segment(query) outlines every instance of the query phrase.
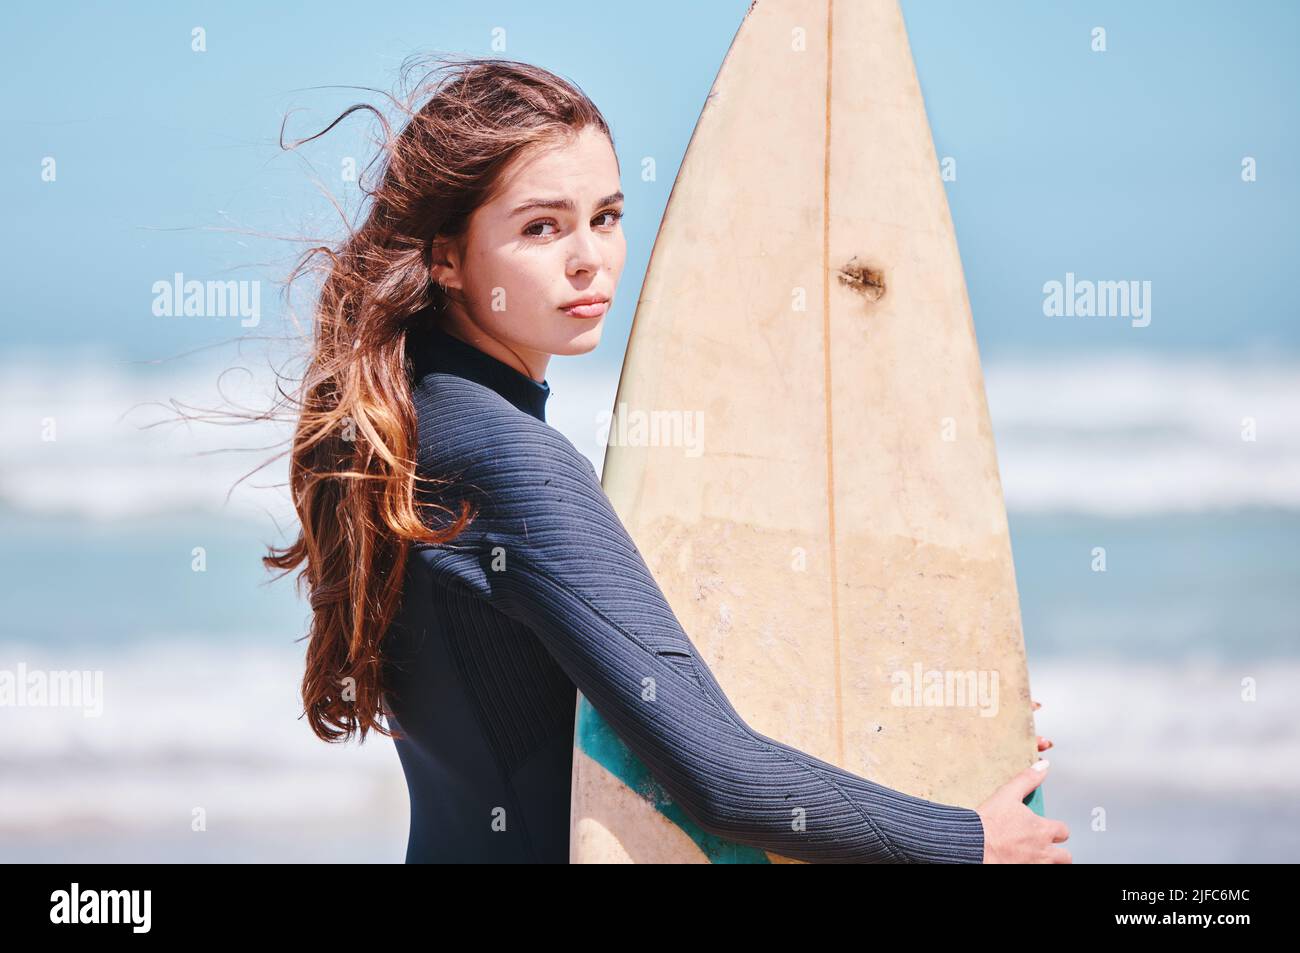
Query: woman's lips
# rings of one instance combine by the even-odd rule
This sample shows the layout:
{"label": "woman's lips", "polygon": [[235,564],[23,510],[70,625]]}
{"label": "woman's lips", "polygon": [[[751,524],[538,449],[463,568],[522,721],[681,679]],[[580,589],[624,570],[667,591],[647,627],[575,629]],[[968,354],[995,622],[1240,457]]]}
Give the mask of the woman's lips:
{"label": "woman's lips", "polygon": [[609,301],[602,301],[589,304],[585,304],[563,309],[566,314],[572,317],[589,318],[599,317],[604,314],[608,307]]}

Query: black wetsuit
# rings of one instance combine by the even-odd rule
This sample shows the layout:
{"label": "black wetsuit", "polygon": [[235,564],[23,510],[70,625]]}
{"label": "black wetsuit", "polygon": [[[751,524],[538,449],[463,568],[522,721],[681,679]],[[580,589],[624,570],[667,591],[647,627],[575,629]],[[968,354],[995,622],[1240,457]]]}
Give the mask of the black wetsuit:
{"label": "black wetsuit", "polygon": [[478,517],[450,544],[416,547],[409,560],[400,613],[383,642],[389,725],[407,736],[395,742],[407,780],[412,808],[406,862],[568,862],[576,690],[580,690],[672,798],[702,829],[718,836],[810,862],[982,862],[984,831],[976,811],[905,795],[758,733],[736,712],[677,620],[607,497],[589,460],[544,419],[550,388],[433,326],[431,319],[407,336],[419,430],[419,474],[455,482],[419,496],[454,508],[462,498],[478,506]]}

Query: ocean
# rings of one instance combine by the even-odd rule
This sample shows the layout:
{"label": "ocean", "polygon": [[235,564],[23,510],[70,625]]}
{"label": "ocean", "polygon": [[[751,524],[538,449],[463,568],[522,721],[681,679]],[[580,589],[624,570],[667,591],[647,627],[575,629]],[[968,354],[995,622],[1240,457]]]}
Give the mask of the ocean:
{"label": "ocean", "polygon": [[[0,584],[6,611],[0,632],[0,671],[102,672],[96,705],[0,708],[0,860],[402,861],[408,820],[404,777],[389,739],[331,746],[316,739],[302,717],[298,692],[307,612],[289,577],[274,580],[258,563],[267,543],[284,543],[293,524],[282,458],[233,488],[239,478],[279,451],[286,426],[161,425],[168,398],[212,403],[217,371],[208,364],[120,365],[32,356],[9,360],[0,375],[4,460],[0,473]],[[1075,862],[1300,861],[1300,631],[1300,366],[1289,359],[1155,358],[1097,355],[987,360],[985,373],[1009,515],[1039,732],[1055,741],[1044,796],[1048,815],[1067,821]],[[594,372],[582,361],[555,360],[549,420],[602,467],[592,408],[611,406],[618,375]],[[227,396],[253,407],[265,382],[256,373],[224,381]],[[1255,440],[1242,440],[1243,418],[1254,420]],[[1096,547],[1105,548],[1106,571],[1097,571]]]}

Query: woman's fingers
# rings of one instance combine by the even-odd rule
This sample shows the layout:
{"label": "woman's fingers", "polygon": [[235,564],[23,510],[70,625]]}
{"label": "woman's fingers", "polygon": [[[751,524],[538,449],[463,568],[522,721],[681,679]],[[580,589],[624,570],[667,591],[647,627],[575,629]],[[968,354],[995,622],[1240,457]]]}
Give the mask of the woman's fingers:
{"label": "woman's fingers", "polygon": [[[1047,739],[1042,736],[1038,736],[1037,742],[1038,750],[1041,752],[1053,746],[1053,742]],[[1040,702],[1032,699],[1033,709],[1036,710],[1042,707]]]}

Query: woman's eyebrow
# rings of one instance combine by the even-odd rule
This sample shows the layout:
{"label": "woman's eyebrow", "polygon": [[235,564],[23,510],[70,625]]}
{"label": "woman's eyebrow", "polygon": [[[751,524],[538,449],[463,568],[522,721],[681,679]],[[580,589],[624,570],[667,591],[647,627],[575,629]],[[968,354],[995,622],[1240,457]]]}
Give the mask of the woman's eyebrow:
{"label": "woman's eyebrow", "polygon": [[[574,207],[573,203],[567,199],[530,199],[513,209],[509,215],[513,216],[535,208],[556,209],[567,211],[572,211]],[[617,191],[600,199],[596,205],[607,205],[622,201],[624,197],[624,193]]]}

